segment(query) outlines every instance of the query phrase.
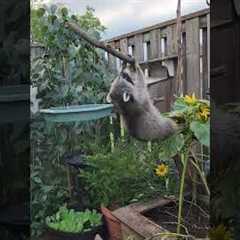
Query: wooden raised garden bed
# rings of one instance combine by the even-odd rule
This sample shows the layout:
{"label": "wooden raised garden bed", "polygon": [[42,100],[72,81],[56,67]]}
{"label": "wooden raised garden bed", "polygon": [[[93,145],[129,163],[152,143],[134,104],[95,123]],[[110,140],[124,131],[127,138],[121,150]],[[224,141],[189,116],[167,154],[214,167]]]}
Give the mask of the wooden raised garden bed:
{"label": "wooden raised garden bed", "polygon": [[[176,232],[177,212],[178,208],[176,204],[176,200],[168,198],[158,198],[158,199],[145,203],[138,203],[132,204],[114,211],[111,213],[121,222],[122,240],[126,240],[161,239],[177,239],[173,237],[167,237],[159,236],[159,233],[170,232]],[[208,229],[208,215],[204,213],[204,210],[191,204],[187,202],[183,208],[183,225],[187,227],[189,234],[195,236],[195,238],[185,238],[188,239],[207,239],[206,237]],[[183,232],[184,235],[187,234]]]}

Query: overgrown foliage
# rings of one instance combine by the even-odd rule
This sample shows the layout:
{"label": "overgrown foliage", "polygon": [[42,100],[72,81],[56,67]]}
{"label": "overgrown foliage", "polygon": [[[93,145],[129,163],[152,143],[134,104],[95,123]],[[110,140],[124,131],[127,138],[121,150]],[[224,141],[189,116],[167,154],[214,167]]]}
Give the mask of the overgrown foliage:
{"label": "overgrown foliage", "polygon": [[94,15],[92,9],[88,8],[83,16],[74,15],[69,13],[66,7],[59,8],[55,4],[48,7],[33,10],[32,25],[33,39],[43,44],[45,50],[45,54],[34,60],[32,64],[32,71],[31,78],[33,86],[38,87],[39,92],[38,96],[43,99],[42,104],[44,107],[85,103],[95,103],[103,102],[110,83],[109,79],[112,77],[107,68],[103,58],[102,53],[83,41],[74,33],[65,27],[65,21],[71,19],[75,21],[90,35],[98,39],[104,28],[99,21]]}
{"label": "overgrown foliage", "polygon": [[[107,67],[101,52],[90,46],[65,27],[64,22],[70,18],[78,22],[82,28],[94,37],[99,38],[104,28],[99,21],[94,15],[93,9],[88,8],[85,14],[80,16],[71,14],[67,8],[54,5],[49,6],[43,6],[32,9],[31,23],[32,41],[41,43],[45,49],[43,55],[32,58],[31,75],[32,86],[38,88],[38,93],[37,97],[41,99],[40,108],[48,108],[54,106],[63,106],[75,104],[94,103],[103,103],[113,74]],[[108,122],[106,119],[84,124],[77,123],[59,124],[51,124],[44,122],[40,114],[38,113],[32,116],[33,120],[31,131],[32,155],[32,221],[32,235],[35,237],[40,235],[44,226],[44,221],[45,217],[52,214],[68,199],[67,190],[67,180],[66,167],[64,166],[62,157],[64,153],[76,150],[88,148],[84,141],[85,140],[104,143],[109,135],[102,134],[108,127]]]}
{"label": "overgrown foliage", "polygon": [[170,195],[175,194],[176,187],[177,175],[175,171],[174,162],[170,161],[165,162],[168,166],[169,170],[166,176],[169,180],[166,185],[166,178],[156,175],[155,169],[159,163],[159,147],[157,143],[152,145],[151,153],[148,149],[146,144],[131,139],[130,141],[120,142],[117,143],[113,152],[106,151],[105,149],[100,150],[95,148],[97,151],[92,155],[88,157],[88,161],[93,167],[87,170],[82,170],[80,173],[80,179],[84,184],[86,192],[89,198],[89,207],[98,208],[101,204],[111,208],[120,207],[136,201],[149,199],[159,196]]}

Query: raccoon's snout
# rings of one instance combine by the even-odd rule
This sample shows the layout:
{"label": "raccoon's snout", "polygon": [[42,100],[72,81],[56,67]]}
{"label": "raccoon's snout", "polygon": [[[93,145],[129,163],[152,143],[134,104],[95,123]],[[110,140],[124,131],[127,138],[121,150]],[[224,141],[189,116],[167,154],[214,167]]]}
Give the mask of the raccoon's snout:
{"label": "raccoon's snout", "polygon": [[123,103],[128,103],[129,101],[133,101],[133,99],[132,95],[125,91],[123,93],[119,95],[115,95],[111,93],[108,93],[107,97],[106,98],[107,103],[110,103],[117,102],[117,98],[118,99],[121,101],[120,99],[122,99]]}

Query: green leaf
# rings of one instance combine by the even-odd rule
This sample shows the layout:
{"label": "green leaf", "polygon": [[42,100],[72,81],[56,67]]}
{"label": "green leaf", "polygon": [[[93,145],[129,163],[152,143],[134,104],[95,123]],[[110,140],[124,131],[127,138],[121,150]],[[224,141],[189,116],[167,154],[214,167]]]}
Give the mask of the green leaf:
{"label": "green leaf", "polygon": [[73,209],[67,209],[65,205],[64,206],[59,208],[59,210],[56,214],[51,217],[47,217],[45,223],[51,228],[57,229],[64,232],[78,233],[83,232],[87,230],[90,230],[91,227],[99,226],[101,224],[102,220],[102,215],[98,213],[94,210],[93,211],[87,210],[83,212],[76,211]]}
{"label": "green leaf", "polygon": [[68,14],[68,9],[64,7],[61,9],[61,12],[63,16],[67,16]]}
{"label": "green leaf", "polygon": [[184,101],[184,100],[180,98],[176,100],[174,104],[173,109],[175,111],[183,111],[187,109],[188,107],[188,106]]}
{"label": "green leaf", "polygon": [[205,123],[203,123],[198,121],[194,121],[190,124],[190,128],[191,130],[199,141],[202,144],[208,147],[210,146],[210,125],[209,121]]}
{"label": "green leaf", "polygon": [[43,8],[39,8],[38,10],[37,8],[36,14],[38,17],[42,17],[45,13],[45,9]]}
{"label": "green leaf", "polygon": [[169,159],[175,156],[181,150],[184,145],[185,140],[184,139],[184,135],[182,134],[175,134],[163,141],[161,145],[161,149],[160,156],[161,160]]}
{"label": "green leaf", "polygon": [[32,179],[35,183],[42,184],[42,181],[40,177],[35,177]]}

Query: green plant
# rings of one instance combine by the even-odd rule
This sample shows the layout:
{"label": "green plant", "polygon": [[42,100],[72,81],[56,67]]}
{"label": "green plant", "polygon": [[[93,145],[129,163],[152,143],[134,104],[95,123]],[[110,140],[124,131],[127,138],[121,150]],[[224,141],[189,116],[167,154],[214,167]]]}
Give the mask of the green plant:
{"label": "green plant", "polygon": [[230,240],[234,239],[232,237],[232,233],[222,224],[218,226],[209,230],[209,236],[210,240]]}
{"label": "green plant", "polygon": [[102,221],[102,216],[94,210],[90,211],[91,210],[86,210],[82,212],[75,211],[74,209],[67,209],[66,206],[62,206],[64,207],[60,207],[59,211],[55,214],[46,218],[46,222],[47,226],[55,230],[64,232],[73,233],[82,233],[88,231],[92,230],[91,229],[101,225]]}
{"label": "green plant", "polygon": [[[31,167],[31,216],[32,220],[31,227],[31,232],[32,236],[38,237],[42,233],[44,225],[44,220],[49,214],[53,214],[62,204],[67,198],[67,190],[65,186],[64,188],[63,182],[61,178],[52,178],[51,183],[46,176],[50,173],[46,170],[49,168],[42,166],[41,164],[35,162]],[[50,168],[52,170],[54,168]],[[57,172],[54,173],[57,174]]]}
{"label": "green plant", "polygon": [[[71,13],[68,8],[55,5],[42,6],[37,3],[31,11],[31,34],[33,42],[38,42],[42,44],[44,48],[44,54],[32,59],[31,70],[31,84],[38,89],[37,98],[41,98],[40,108],[48,108],[54,106],[58,106],[74,104],[97,103],[103,103],[108,89],[109,84],[113,74],[108,69],[103,57],[103,52],[99,51],[80,39],[73,33],[69,30],[65,28],[65,19],[70,18],[78,23],[89,34],[99,39],[104,28],[99,21],[94,15],[93,9],[87,8],[85,14],[80,16]],[[44,224],[44,220],[46,216],[51,214],[65,202],[67,197],[67,180],[66,167],[64,166],[62,157],[64,153],[79,150],[83,150],[90,154],[93,150],[89,143],[101,146],[99,142],[108,149],[108,143],[109,135],[108,131],[109,125],[108,119],[103,119],[93,122],[85,123],[51,124],[44,121],[39,113],[32,115],[31,134],[32,167],[31,172],[32,176],[31,180],[32,186],[32,236],[36,237],[41,234]]]}
{"label": "green plant", "polygon": [[176,187],[176,181],[174,167],[169,162],[169,174],[168,172],[169,184],[167,190],[166,188],[165,179],[156,175],[154,171],[157,166],[158,152],[158,145],[153,144],[152,148],[152,152],[149,152],[146,144],[134,141],[131,138],[130,142],[124,142],[120,141],[116,143],[113,153],[105,150],[106,149],[98,150],[92,154],[94,155],[88,157],[88,161],[94,167],[87,170],[81,170],[80,175],[80,180],[84,183],[91,207],[98,208],[102,204],[111,208],[122,206],[134,201],[145,200],[160,195],[175,193]]}
{"label": "green plant", "polygon": [[110,80],[113,76],[105,63],[102,51],[96,49],[81,39],[74,33],[70,30],[66,28],[65,24],[66,20],[70,19],[77,22],[88,34],[100,40],[102,31],[105,29],[94,15],[94,9],[87,8],[86,13],[82,16],[71,14],[66,7],[60,7],[56,5],[49,6],[43,6],[33,10],[32,19],[32,31],[33,39],[43,44],[45,50],[45,54],[33,59],[31,69],[31,79],[33,86],[38,87],[38,97],[42,98],[41,106],[46,107],[64,105],[88,103],[99,103],[104,101],[107,92],[110,84]]}
{"label": "green plant", "polygon": [[210,135],[209,121],[210,111],[209,106],[209,102],[205,100],[198,100],[193,93],[192,96],[179,97],[176,100],[173,107],[173,111],[168,114],[171,117],[175,118],[178,123],[182,123],[183,125],[182,129],[177,133],[162,143],[161,149],[162,149],[161,153],[160,153],[163,158],[170,158],[176,155],[176,154],[180,154],[183,167],[181,175],[180,187],[179,192],[179,204],[178,219],[177,234],[180,234],[182,213],[184,187],[187,169],[189,160],[195,168],[199,175],[202,181],[206,191],[209,196],[210,193],[204,171],[200,162],[201,159],[197,158],[194,149],[194,145],[199,144],[209,147]]}

